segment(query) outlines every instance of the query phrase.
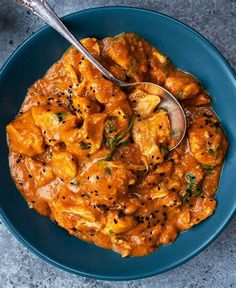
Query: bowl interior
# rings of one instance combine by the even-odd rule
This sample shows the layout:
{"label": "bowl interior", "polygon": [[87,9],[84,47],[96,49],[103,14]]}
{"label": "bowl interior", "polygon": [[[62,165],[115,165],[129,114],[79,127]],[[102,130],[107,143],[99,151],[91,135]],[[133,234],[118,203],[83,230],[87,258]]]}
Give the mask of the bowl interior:
{"label": "bowl interior", "polygon": [[91,37],[103,38],[107,36],[115,35],[125,31],[134,32],[142,36],[152,44],[169,56],[176,67],[191,73],[199,79],[213,97],[213,108],[221,119],[230,143],[230,146],[216,197],[218,202],[218,207],[214,215],[189,231],[182,233],[173,244],[164,246],[149,256],[124,258],[113,252],[82,241],[71,236],[48,219],[29,209],[23,198],[17,190],[10,176],[8,164],[8,151],[5,139],[5,125],[14,118],[26,94],[27,88],[36,80],[41,77],[54,62],[60,58],[69,45],[62,37],[50,28],[44,28],[28,39],[10,58],[0,73],[0,107],[1,121],[0,125],[1,139],[1,166],[0,175],[2,188],[0,194],[0,211],[4,221],[15,235],[31,250],[51,263],[70,272],[101,279],[120,280],[140,278],[157,274],[168,270],[186,261],[206,247],[222,230],[234,213],[236,205],[236,194],[233,190],[236,185],[236,163],[235,159],[236,153],[236,85],[234,73],[226,62],[213,46],[198,34],[181,23],[161,14],[139,9],[120,7],[110,7],[87,10],[70,15],[64,18],[64,22],[78,38]]}

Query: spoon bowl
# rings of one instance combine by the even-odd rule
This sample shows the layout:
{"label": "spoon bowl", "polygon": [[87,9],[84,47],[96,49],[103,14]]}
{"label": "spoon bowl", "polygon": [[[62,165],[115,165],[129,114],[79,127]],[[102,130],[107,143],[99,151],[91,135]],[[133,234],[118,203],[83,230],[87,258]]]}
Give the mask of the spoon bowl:
{"label": "spoon bowl", "polygon": [[172,145],[173,146],[169,147],[169,152],[170,151],[176,148],[180,144],[184,137],[186,130],[186,118],[183,109],[179,103],[176,99],[172,94],[162,87],[156,84],[148,82],[136,82],[132,83],[123,83],[125,88],[139,89],[149,94],[155,95],[160,97],[161,101],[158,106],[158,109],[163,109],[167,111],[169,118],[171,128],[172,132]]}

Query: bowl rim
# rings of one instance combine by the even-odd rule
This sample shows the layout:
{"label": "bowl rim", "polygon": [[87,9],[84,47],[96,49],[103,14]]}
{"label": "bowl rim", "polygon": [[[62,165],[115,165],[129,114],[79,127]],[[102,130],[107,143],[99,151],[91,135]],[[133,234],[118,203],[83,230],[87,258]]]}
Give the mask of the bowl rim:
{"label": "bowl rim", "polygon": [[[35,255],[50,264],[67,272],[77,275],[94,279],[114,281],[123,281],[141,279],[161,274],[177,267],[183,264],[201,252],[211,244],[222,232],[236,213],[236,207],[229,213],[227,218],[225,218],[220,227],[214,234],[197,249],[180,260],[172,263],[168,268],[160,269],[158,271],[152,271],[130,276],[111,276],[97,275],[93,273],[88,273],[71,268],[52,259],[30,244],[15,228],[13,222],[12,224],[3,210],[0,203],[0,218],[15,237],[18,240]],[[183,22],[165,14],[160,12],[154,11],[150,9],[131,6],[101,6],[97,7],[89,8],[67,14],[60,19],[66,20],[71,17],[79,15],[84,13],[102,10],[107,10],[120,9],[125,10],[140,11],[140,10],[149,14],[158,15],[175,23],[192,33],[197,37],[203,40],[204,44],[208,45],[211,49],[225,65],[229,72],[229,76],[232,77],[236,82],[236,73],[232,67],[219,50],[206,38],[193,28]],[[51,28],[47,25],[40,28],[33,34],[25,39],[10,55],[0,69],[0,83],[1,81],[1,77],[5,69],[11,61],[17,54],[21,48],[29,42],[41,32]]]}

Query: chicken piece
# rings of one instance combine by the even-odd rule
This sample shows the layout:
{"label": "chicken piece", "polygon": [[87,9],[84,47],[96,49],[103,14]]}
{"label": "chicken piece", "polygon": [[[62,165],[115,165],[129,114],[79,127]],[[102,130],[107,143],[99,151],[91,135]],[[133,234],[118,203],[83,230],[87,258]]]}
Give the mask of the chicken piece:
{"label": "chicken piece", "polygon": [[189,208],[185,207],[185,209],[184,207],[180,213],[179,212],[177,218],[176,227],[181,231],[186,230],[190,228],[191,228],[192,224],[191,223],[191,214]]}
{"label": "chicken piece", "polygon": [[[146,191],[145,193],[147,198],[151,197],[153,199],[163,197],[167,195],[168,195],[170,189],[166,187],[166,177],[167,175],[168,179],[173,179],[169,177],[173,169],[173,163],[170,161],[165,161],[164,163],[158,164],[155,170],[148,173],[147,177],[145,177],[138,187],[139,187],[140,191]],[[163,181],[165,181],[165,185],[162,184]]]}
{"label": "chicken piece", "polygon": [[76,160],[74,156],[70,153],[65,151],[63,152],[59,152],[53,151],[52,156],[52,160],[51,158],[50,164],[55,175],[64,180],[66,180],[71,179],[75,177],[77,173],[77,169]]}
{"label": "chicken piece", "polygon": [[201,117],[191,126],[188,132],[190,147],[191,151],[194,155],[194,156],[201,164],[205,165],[216,166],[222,162],[226,152],[227,148],[227,142],[224,135],[219,123],[216,119],[204,117]]}
{"label": "chicken piece", "polygon": [[120,90],[120,88],[115,85],[110,81],[103,78],[96,79],[92,78],[91,77],[87,83],[87,90],[90,91],[91,96],[95,98],[99,103],[105,104],[116,101],[120,101],[124,99],[126,99],[126,95]]}
{"label": "chicken piece", "polygon": [[100,160],[89,167],[81,176],[81,189],[87,193],[90,199],[91,203],[96,204],[112,205],[116,200],[127,193],[128,185],[134,184],[136,178],[134,174],[126,169],[121,163],[113,161],[111,162]]}
{"label": "chicken piece", "polygon": [[100,49],[99,43],[97,39],[95,38],[83,38],[81,41],[82,45],[88,50],[90,54],[92,54],[93,57],[97,58],[99,57],[101,52]]}
{"label": "chicken piece", "polygon": [[92,79],[101,79],[102,77],[102,76],[101,72],[97,70],[93,64],[89,61],[83,57],[82,57],[80,62],[79,63],[79,71],[82,76],[80,77],[82,78],[81,80],[86,82],[91,80]]}
{"label": "chicken piece", "polygon": [[74,96],[72,100],[73,102],[73,106],[78,117],[78,118],[82,119],[86,118],[88,114],[97,113],[101,111],[101,107],[95,98],[88,96],[86,97]]}
{"label": "chicken piece", "polygon": [[[100,79],[103,77],[102,76],[101,72],[97,70],[98,69],[89,62],[82,54],[79,62],[77,63],[79,71],[81,75],[82,81],[91,81],[89,80],[94,79],[98,78]],[[81,42],[88,51],[99,61],[100,59],[100,48],[98,42],[95,38],[84,38],[86,39],[82,39]]]}
{"label": "chicken piece", "polygon": [[173,162],[171,161],[165,161],[165,162],[157,166],[157,167],[154,173],[158,174],[162,177],[166,176],[170,176],[171,173],[173,169]]}
{"label": "chicken piece", "polygon": [[[74,46],[70,46],[66,51],[61,59],[61,62],[64,64],[71,65],[69,66],[73,67],[75,73],[76,73],[78,81],[80,82],[81,80],[81,75],[79,71],[79,66],[78,64],[81,60],[82,55],[81,54]],[[51,69],[49,69],[46,75],[48,79],[52,77],[50,76],[53,75]]]}
{"label": "chicken piece", "polygon": [[28,170],[30,175],[31,175],[35,185],[35,188],[38,188],[46,185],[51,182],[55,179],[55,176],[50,166],[46,165],[44,165],[46,164],[28,157],[26,157],[25,160],[25,164]]}
{"label": "chicken piece", "polygon": [[44,143],[42,135],[40,130],[34,123],[32,116],[31,111],[28,111],[17,117],[17,118],[9,124],[8,124],[6,129],[9,143],[12,150],[17,153],[24,154],[28,156],[34,156],[40,154],[44,151]]}
{"label": "chicken piece", "polygon": [[131,33],[123,33],[114,38],[105,39],[106,54],[116,63],[126,70],[126,75],[136,81],[141,81],[145,78],[145,74],[148,70],[148,63],[146,54],[145,49],[145,44],[142,38],[135,34]]}
{"label": "chicken piece", "polygon": [[165,88],[169,91],[179,100],[183,100],[195,97],[195,96],[201,92],[201,88],[198,83],[196,79],[191,75],[179,70],[175,70],[172,74],[166,78],[165,84]]}
{"label": "chicken piece", "polygon": [[36,125],[40,128],[44,137],[45,141],[47,145],[54,146],[61,141],[64,132],[72,129],[76,127],[78,120],[78,118],[69,111],[64,108],[60,107],[56,107],[51,105],[41,105],[43,106],[32,107],[31,112],[32,110],[32,115]]}
{"label": "chicken piece", "polygon": [[191,206],[192,208],[190,209],[191,213],[191,224],[192,226],[207,218],[211,215],[212,215],[216,208],[216,204],[217,204],[215,199],[206,197],[197,197],[191,202]]}
{"label": "chicken piece", "polygon": [[207,92],[203,90],[204,91],[201,91],[198,95],[193,98],[188,99],[183,102],[183,107],[189,107],[200,106],[207,105],[211,103],[211,99]]}
{"label": "chicken piece", "polygon": [[61,133],[61,139],[66,145],[68,151],[73,154],[77,156],[92,154],[96,152],[100,147],[102,143],[103,138],[104,122],[106,115],[105,113],[96,113],[90,115],[85,119],[83,124],[81,128],[75,128]]}
{"label": "chicken piece", "polygon": [[163,198],[164,197],[168,196],[169,192],[169,190],[163,185],[158,185],[154,187],[153,187],[150,192],[149,196],[153,199]]}
{"label": "chicken piece", "polygon": [[30,87],[28,91],[27,96],[23,104],[22,110],[23,112],[29,110],[31,107],[36,106],[49,104],[57,106],[62,106],[66,107],[70,104],[67,96],[74,92],[73,90],[78,87],[79,83],[78,75],[76,70],[74,66],[67,61],[63,61],[63,58],[57,62],[51,67],[43,78],[37,81]]}
{"label": "chicken piece", "polygon": [[129,230],[134,227],[137,223],[133,216],[127,216],[125,215],[121,217],[117,216],[119,215],[119,211],[114,211],[116,210],[112,211],[109,211],[107,214],[107,220],[106,225],[102,231],[102,233],[107,234],[105,235],[113,234],[117,234],[125,232]]}
{"label": "chicken piece", "polygon": [[144,120],[138,119],[135,120],[133,125],[132,134],[134,142],[138,145],[141,151],[148,159],[148,161],[154,164],[161,163],[163,162],[165,154],[168,152],[168,144],[171,140],[170,125],[167,112],[161,110],[152,116]]}
{"label": "chicken piece", "polygon": [[111,116],[113,118],[115,117],[116,119],[115,123],[116,121],[117,128],[120,132],[125,131],[128,127],[131,117],[131,116],[133,113],[127,100],[128,99],[121,99],[123,100],[119,100],[108,103],[105,106],[106,111],[110,117]]}
{"label": "chicken piece", "polygon": [[148,95],[141,99],[139,103],[138,103],[136,108],[137,114],[140,114],[142,118],[143,117],[146,117],[150,115],[153,112],[160,102],[160,97],[159,97],[155,95],[148,94]]}
{"label": "chicken piece", "polygon": [[[77,62],[75,65],[75,61],[78,61],[80,56],[79,56],[75,50],[71,46],[65,53],[62,58],[58,61],[49,69],[44,77],[44,79],[50,81],[50,84],[48,88],[51,89],[50,86],[52,86],[56,87],[61,91],[67,91],[71,86],[75,86],[79,84],[80,80],[80,74],[77,68],[78,67]],[[48,91],[47,95],[51,95],[52,94]]]}
{"label": "chicken piece", "polygon": [[153,113],[156,108],[161,101],[160,97],[154,94],[150,94],[144,91],[139,89],[136,89],[130,93],[128,97],[131,103],[132,103],[132,107],[136,113],[137,114],[138,114],[143,118],[149,117],[151,113]]}
{"label": "chicken piece", "polygon": [[125,216],[126,215],[132,214],[139,209],[141,202],[139,198],[137,196],[133,195],[131,196],[133,197],[126,198],[126,197],[118,202],[120,203],[114,205],[115,207],[121,211],[122,211],[122,216],[124,212]]}
{"label": "chicken piece", "polygon": [[[63,56],[62,61],[63,59],[63,63],[67,63],[72,66],[75,70],[77,75],[79,78],[80,82],[85,81],[96,78],[101,78],[102,76],[101,72],[100,72],[80,53],[78,51],[75,47],[70,47],[67,51]],[[93,38],[85,38],[81,40],[81,42],[86,49],[96,58],[99,60],[100,50],[99,45],[97,40]]]}
{"label": "chicken piece", "polygon": [[175,227],[173,226],[166,226],[162,231],[162,233],[159,239],[160,243],[163,244],[167,244],[172,242],[176,239],[177,235],[177,231]]}
{"label": "chicken piece", "polygon": [[167,207],[177,207],[181,205],[181,200],[178,194],[170,191],[167,196],[155,199],[154,202],[157,207],[160,207],[164,205]]}
{"label": "chicken piece", "polygon": [[172,70],[173,72],[173,67],[171,63],[168,58],[155,48],[153,47],[152,46],[149,58],[149,73],[151,82],[157,83],[158,84],[162,86],[164,85],[167,76]]}
{"label": "chicken piece", "polygon": [[104,225],[102,220],[102,216],[99,210],[95,209],[89,205],[89,202],[83,197],[79,193],[75,193],[70,190],[65,186],[60,189],[60,191],[57,198],[53,201],[49,203],[50,207],[52,211],[52,217],[57,221],[59,225],[65,228],[73,231],[77,229],[81,230],[100,229]]}

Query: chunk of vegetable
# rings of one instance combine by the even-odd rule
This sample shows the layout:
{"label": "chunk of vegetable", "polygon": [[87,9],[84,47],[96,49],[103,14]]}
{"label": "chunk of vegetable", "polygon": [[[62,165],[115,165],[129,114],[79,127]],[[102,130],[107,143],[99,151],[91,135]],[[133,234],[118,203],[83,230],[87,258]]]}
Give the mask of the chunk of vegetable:
{"label": "chunk of vegetable", "polygon": [[132,130],[132,134],[134,142],[138,145],[142,153],[148,158],[149,162],[155,163],[162,163],[165,155],[168,150],[166,151],[168,143],[171,141],[170,125],[167,113],[163,110],[154,114],[154,115],[146,119],[135,119],[134,125]]}

